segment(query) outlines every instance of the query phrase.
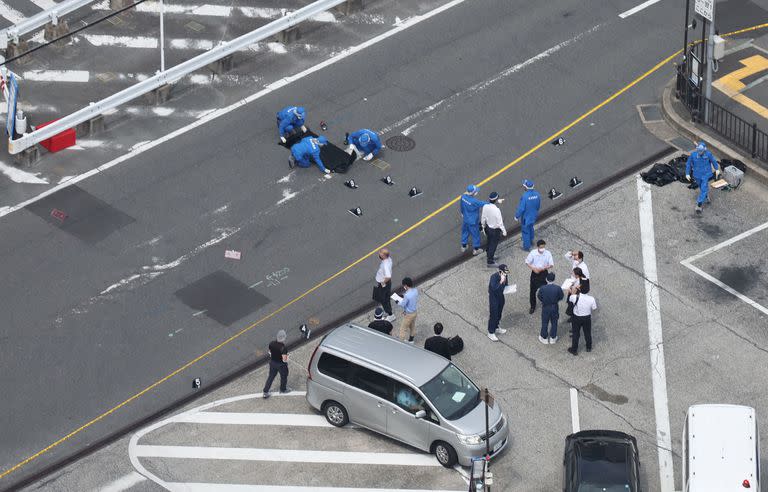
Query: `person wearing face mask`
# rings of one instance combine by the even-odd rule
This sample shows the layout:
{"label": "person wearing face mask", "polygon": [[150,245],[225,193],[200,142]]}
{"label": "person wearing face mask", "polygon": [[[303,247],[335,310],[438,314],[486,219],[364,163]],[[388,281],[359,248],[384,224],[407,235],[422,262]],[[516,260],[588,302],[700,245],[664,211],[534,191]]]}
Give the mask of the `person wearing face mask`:
{"label": "person wearing face mask", "polygon": [[719,177],[720,173],[720,168],[717,161],[709,150],[707,150],[705,142],[701,141],[696,148],[690,155],[686,164],[686,179],[691,182],[691,173],[699,188],[699,193],[695,210],[696,214],[700,214],[704,203],[711,203],[708,195],[709,181],[714,171],[715,177]]}
{"label": "person wearing face mask", "polygon": [[276,113],[277,123],[281,142],[286,144],[286,138],[299,129],[306,134],[307,130],[305,125],[306,111],[304,107],[294,106],[287,106]]}
{"label": "person wearing face mask", "polygon": [[310,167],[313,160],[323,173],[330,177],[331,171],[326,168],[321,158],[321,147],[328,144],[327,138],[323,136],[317,137],[305,137],[298,143],[291,147],[291,154],[289,157],[289,167],[292,168],[296,166],[304,168]]}
{"label": "person wearing face mask", "polygon": [[565,258],[572,262],[572,269],[580,268],[581,274],[581,278],[576,279],[574,273],[574,280],[577,280],[581,288],[581,292],[585,294],[589,292],[590,275],[587,265],[584,261],[584,255],[582,251],[578,250],[565,252]]}
{"label": "person wearing face mask", "polygon": [[542,286],[546,284],[546,279],[549,269],[554,267],[552,253],[545,249],[546,243],[543,239],[536,242],[537,248],[529,253],[525,262],[531,271],[530,280],[530,293],[529,297],[530,303],[530,308],[529,313],[533,314],[536,308],[537,290]]}
{"label": "person wearing face mask", "polygon": [[382,146],[379,136],[374,132],[368,129],[362,129],[347,135],[345,142],[349,144],[348,153],[356,153],[358,158],[363,158],[363,160],[369,161],[379,153],[382,147]]}
{"label": "person wearing face mask", "polygon": [[521,222],[522,249],[526,251],[530,251],[534,236],[534,225],[536,221],[540,207],[541,201],[541,195],[535,190],[533,181],[526,179],[521,183],[525,191],[520,199],[519,205],[515,214],[515,220]]}

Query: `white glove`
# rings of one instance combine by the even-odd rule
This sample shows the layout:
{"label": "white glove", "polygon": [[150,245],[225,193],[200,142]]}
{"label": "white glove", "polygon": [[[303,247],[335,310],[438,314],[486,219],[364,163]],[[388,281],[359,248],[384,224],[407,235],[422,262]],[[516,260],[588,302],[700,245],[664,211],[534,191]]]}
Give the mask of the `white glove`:
{"label": "white glove", "polygon": [[332,172],[328,169],[325,169],[324,172],[326,175],[330,175],[331,173]]}
{"label": "white glove", "polygon": [[373,154],[371,153],[370,153],[363,158],[365,161],[369,161],[373,158]]}
{"label": "white glove", "polygon": [[302,128],[302,132],[306,133],[307,131],[307,127],[303,125],[302,124],[301,130]]}
{"label": "white glove", "polygon": [[519,222],[519,218],[518,217],[514,217],[514,220],[517,222]]}
{"label": "white glove", "polygon": [[285,137],[281,136],[280,139],[280,140],[282,143],[286,143],[287,141]]}
{"label": "white glove", "polygon": [[685,176],[687,181],[691,181],[691,179],[690,175],[686,174],[686,176]]}
{"label": "white glove", "polygon": [[721,174],[721,170],[719,168],[715,170],[715,177],[718,178],[719,178]]}
{"label": "white glove", "polygon": [[505,199],[501,198],[499,198],[498,200],[497,198],[497,203],[501,204],[502,203],[503,203]]}
{"label": "white glove", "polygon": [[505,230],[502,234],[503,237],[506,237],[507,235],[506,231]]}

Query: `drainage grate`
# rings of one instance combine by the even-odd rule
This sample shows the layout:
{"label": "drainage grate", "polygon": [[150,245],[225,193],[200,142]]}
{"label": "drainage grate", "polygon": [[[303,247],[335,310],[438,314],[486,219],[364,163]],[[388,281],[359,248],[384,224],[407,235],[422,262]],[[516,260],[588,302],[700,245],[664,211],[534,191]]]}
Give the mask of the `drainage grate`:
{"label": "drainage grate", "polygon": [[681,150],[685,152],[689,152],[695,147],[694,143],[687,139],[682,137],[677,137],[669,141],[669,143]]}
{"label": "drainage grate", "polygon": [[404,152],[412,150],[415,146],[415,142],[413,139],[403,135],[396,135],[389,138],[384,142],[387,148],[395,151]]}
{"label": "drainage grate", "polygon": [[660,106],[656,104],[649,105],[642,105],[638,106],[642,114],[643,120],[646,123],[652,122],[663,121],[663,117],[661,111]]}

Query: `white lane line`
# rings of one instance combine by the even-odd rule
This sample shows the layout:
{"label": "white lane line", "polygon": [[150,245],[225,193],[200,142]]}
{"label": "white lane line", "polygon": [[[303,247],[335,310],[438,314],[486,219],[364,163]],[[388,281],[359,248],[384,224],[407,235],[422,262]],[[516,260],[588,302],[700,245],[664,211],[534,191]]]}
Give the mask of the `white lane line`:
{"label": "white lane line", "polygon": [[13,166],[6,165],[6,164],[0,161],[0,172],[13,181],[17,183],[40,184],[49,184],[47,180],[40,178],[35,174],[24,171]]}
{"label": "white lane line", "polygon": [[483,91],[492,85],[529,66],[548,57],[562,49],[578,41],[585,36],[598,30],[603,25],[597,25],[522,62],[509,67],[487,79],[445,98],[418,111],[404,118],[399,121],[380,130],[379,134],[385,134],[409,124],[411,125],[400,132],[406,136],[419,126],[433,118],[442,111],[450,108],[457,102]]}
{"label": "white lane line", "polygon": [[768,229],[768,222],[766,222],[720,243],[681,261],[682,264],[692,263],[712,253],[724,248],[764,230]]}
{"label": "white lane line", "polygon": [[135,456],[141,458],[201,459],[210,460],[229,460],[304,463],[349,464],[401,466],[416,466],[437,467],[441,466],[433,456],[425,453],[378,453],[320,450],[272,449],[187,446],[137,445],[134,449]]}
{"label": "white lane line", "polygon": [[202,310],[192,314],[193,317],[196,317],[206,313],[207,312],[207,308],[206,310]]}
{"label": "white lane line", "polygon": [[294,75],[283,78],[268,85],[263,89],[247,97],[228,106],[208,113],[196,121],[154,140],[132,148],[129,152],[110,161],[51,188],[36,196],[12,206],[0,208],[0,218],[23,208],[63,189],[73,185],[127,161],[132,158],[221,117],[244,106],[325,68],[344,60],[405,30],[463,3],[468,0],[452,0],[446,4],[420,15],[405,20],[389,30],[362,43],[343,50],[331,57]]}
{"label": "white lane line", "polygon": [[0,0],[0,16],[6,19],[12,23],[16,24],[20,22],[26,18],[26,16],[9,5],[4,1]]}
{"label": "white lane line", "polygon": [[624,19],[660,1],[661,0],[647,0],[641,4],[618,15],[620,18]]}
{"label": "white lane line", "polygon": [[84,83],[90,81],[90,72],[83,70],[31,70],[23,72],[22,77],[25,81],[66,82],[71,82]]}
{"label": "white lane line", "polygon": [[273,413],[251,413],[229,412],[198,412],[198,413],[182,415],[173,422],[182,423],[216,424],[229,425],[247,425],[270,426],[315,427],[332,428],[323,415],[309,414]]}
{"label": "white lane line", "polygon": [[261,284],[262,282],[263,284],[263,280],[261,281],[259,281],[249,286],[249,289],[251,289]]}
{"label": "white lane line", "polygon": [[760,311],[765,314],[768,314],[768,308],[760,304],[714,277],[700,269],[690,264],[681,262],[685,266],[695,273],[699,275],[738,298],[747,304]]}
{"label": "white lane line", "polygon": [[121,492],[127,490],[140,483],[147,480],[147,478],[134,471],[130,473],[96,489],[99,492]]}
{"label": "white lane line", "polygon": [[649,346],[656,427],[656,432],[661,492],[674,492],[674,479],[667,389],[659,292],[652,203],[652,194],[650,186],[637,175],[637,183],[643,264],[647,317],[649,336]]}
{"label": "white lane line", "polygon": [[352,487],[297,486],[254,485],[238,484],[194,483],[166,483],[170,491],[177,492],[466,492],[466,490],[413,489],[362,488]]}
{"label": "white lane line", "polygon": [[580,423],[578,403],[578,392],[576,388],[570,388],[570,401],[571,413],[572,429],[572,433],[576,433],[580,431]]}

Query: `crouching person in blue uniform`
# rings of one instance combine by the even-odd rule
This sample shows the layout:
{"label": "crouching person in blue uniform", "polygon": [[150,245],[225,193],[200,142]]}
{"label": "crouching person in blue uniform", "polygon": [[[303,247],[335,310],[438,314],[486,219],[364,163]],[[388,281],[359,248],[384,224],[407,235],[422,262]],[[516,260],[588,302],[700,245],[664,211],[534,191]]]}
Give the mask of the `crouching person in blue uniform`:
{"label": "crouching person in blue uniform", "polygon": [[330,175],[331,171],[326,168],[323,163],[321,157],[321,147],[328,144],[327,138],[323,136],[317,137],[306,137],[291,147],[291,154],[289,157],[289,167],[292,168],[296,166],[304,168],[310,167],[313,161],[324,174]]}
{"label": "crouching person in blue uniform", "polygon": [[367,129],[362,129],[347,135],[347,142],[349,145],[348,150],[349,154],[356,153],[358,158],[362,158],[367,161],[378,155],[381,150],[382,146],[379,136],[371,130]]}
{"label": "crouching person in blue uniform", "polygon": [[286,144],[286,138],[300,129],[302,132],[306,133],[307,129],[305,125],[306,111],[304,107],[296,106],[287,106],[276,113],[278,128],[281,142]]}
{"label": "crouching person in blue uniform", "polygon": [[689,157],[686,164],[686,179],[691,182],[691,174],[696,182],[700,190],[697,200],[695,211],[700,214],[704,203],[711,203],[708,195],[709,181],[713,174],[717,177],[720,175],[720,168],[717,161],[711,152],[707,150],[706,145],[702,140],[695,150]]}

